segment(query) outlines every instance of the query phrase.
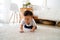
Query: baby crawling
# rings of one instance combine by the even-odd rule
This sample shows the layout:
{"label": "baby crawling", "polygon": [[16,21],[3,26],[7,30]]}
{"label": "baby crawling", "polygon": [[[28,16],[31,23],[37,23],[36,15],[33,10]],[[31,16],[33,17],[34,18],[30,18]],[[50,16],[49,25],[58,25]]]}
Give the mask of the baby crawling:
{"label": "baby crawling", "polygon": [[32,12],[27,10],[27,11],[24,12],[24,19],[21,20],[20,27],[20,32],[23,33],[24,32],[23,28],[31,29],[30,30],[30,32],[34,32],[37,28],[36,24],[33,18],[33,13]]}

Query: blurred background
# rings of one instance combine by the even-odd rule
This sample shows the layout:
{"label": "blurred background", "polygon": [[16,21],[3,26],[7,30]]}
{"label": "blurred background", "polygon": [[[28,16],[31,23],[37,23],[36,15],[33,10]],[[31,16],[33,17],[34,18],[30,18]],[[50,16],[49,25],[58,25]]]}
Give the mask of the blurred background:
{"label": "blurred background", "polygon": [[[30,1],[32,5],[36,5],[37,7],[36,6],[37,10],[34,11],[34,14],[38,16],[39,18],[48,19],[60,21],[60,0],[28,0]],[[22,4],[25,3],[23,2],[27,0],[0,0],[0,23],[9,23],[9,19],[11,15],[11,13],[15,11],[19,14],[20,14],[20,8],[22,8]],[[18,6],[14,8],[13,6],[11,7],[12,6],[10,5]],[[16,5],[14,5],[14,4],[15,4]],[[38,9],[39,8],[41,9]]]}

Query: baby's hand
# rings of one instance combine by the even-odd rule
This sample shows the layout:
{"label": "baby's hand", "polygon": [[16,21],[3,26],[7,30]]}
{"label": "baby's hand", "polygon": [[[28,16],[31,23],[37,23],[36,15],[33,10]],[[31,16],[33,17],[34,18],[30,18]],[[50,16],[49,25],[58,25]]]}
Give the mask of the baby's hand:
{"label": "baby's hand", "polygon": [[24,31],[20,31],[20,33],[24,33]]}
{"label": "baby's hand", "polygon": [[30,32],[34,32],[34,30],[30,30]]}

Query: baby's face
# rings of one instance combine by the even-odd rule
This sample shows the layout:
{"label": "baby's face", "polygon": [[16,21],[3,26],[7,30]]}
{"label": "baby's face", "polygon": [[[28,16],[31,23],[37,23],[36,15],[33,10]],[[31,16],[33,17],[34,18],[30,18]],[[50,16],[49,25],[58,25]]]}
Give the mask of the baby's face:
{"label": "baby's face", "polygon": [[32,18],[32,16],[24,16],[25,21],[27,24],[31,22]]}

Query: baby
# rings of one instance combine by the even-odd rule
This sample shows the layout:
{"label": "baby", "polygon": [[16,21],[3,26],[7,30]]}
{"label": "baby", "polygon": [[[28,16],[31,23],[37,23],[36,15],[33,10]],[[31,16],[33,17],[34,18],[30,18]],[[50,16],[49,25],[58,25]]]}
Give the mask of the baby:
{"label": "baby", "polygon": [[20,27],[20,32],[23,33],[24,32],[23,28],[30,29],[30,32],[34,32],[35,30],[36,28],[37,30],[37,27],[35,22],[33,18],[33,13],[32,12],[27,10],[27,11],[24,12],[24,19],[21,20]]}

